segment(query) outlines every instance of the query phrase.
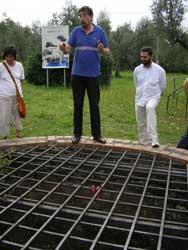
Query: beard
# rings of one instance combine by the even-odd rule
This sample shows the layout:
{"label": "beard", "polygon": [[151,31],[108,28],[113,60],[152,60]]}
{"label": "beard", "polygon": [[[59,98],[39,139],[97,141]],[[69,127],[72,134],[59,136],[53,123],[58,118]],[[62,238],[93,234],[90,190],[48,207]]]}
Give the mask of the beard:
{"label": "beard", "polygon": [[146,67],[149,67],[151,64],[152,60],[150,59],[148,60],[141,60],[142,64]]}
{"label": "beard", "polygon": [[83,28],[87,28],[88,26],[85,22],[81,22],[81,24]]}

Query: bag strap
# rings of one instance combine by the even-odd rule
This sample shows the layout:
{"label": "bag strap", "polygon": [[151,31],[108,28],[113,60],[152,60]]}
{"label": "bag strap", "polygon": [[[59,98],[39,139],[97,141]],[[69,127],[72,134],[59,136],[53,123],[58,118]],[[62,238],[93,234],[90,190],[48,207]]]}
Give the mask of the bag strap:
{"label": "bag strap", "polygon": [[13,83],[14,83],[16,88],[16,92],[17,96],[21,97],[21,96],[18,89],[15,78],[14,77],[12,74],[12,73],[9,68],[6,62],[7,61],[3,61],[3,64],[7,70],[10,76],[13,81]]}

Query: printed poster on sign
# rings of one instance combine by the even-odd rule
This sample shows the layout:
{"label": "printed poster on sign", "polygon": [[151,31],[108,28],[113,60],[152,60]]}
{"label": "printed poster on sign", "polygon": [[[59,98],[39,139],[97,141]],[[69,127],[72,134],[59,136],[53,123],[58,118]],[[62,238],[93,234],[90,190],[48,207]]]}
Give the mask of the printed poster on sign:
{"label": "printed poster on sign", "polygon": [[59,25],[57,26],[47,26],[42,28],[42,68],[69,68],[69,55],[64,53],[59,49],[59,45],[64,42],[65,44],[67,41],[69,33],[69,29],[68,25]]}

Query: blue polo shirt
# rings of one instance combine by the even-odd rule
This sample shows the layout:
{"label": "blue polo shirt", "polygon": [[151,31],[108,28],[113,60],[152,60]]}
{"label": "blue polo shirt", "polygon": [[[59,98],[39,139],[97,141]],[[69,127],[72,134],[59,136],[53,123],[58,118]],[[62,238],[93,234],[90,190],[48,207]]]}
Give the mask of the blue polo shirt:
{"label": "blue polo shirt", "polygon": [[88,77],[96,77],[100,75],[100,53],[97,46],[98,45],[98,41],[102,42],[105,48],[109,47],[108,46],[108,42],[104,31],[101,27],[94,25],[94,27],[93,31],[88,34],[87,34],[83,31],[82,26],[77,26],[77,27],[73,29],[68,40],[68,43],[70,46],[75,48],[74,61],[73,60],[72,74],[75,75],[83,76]]}

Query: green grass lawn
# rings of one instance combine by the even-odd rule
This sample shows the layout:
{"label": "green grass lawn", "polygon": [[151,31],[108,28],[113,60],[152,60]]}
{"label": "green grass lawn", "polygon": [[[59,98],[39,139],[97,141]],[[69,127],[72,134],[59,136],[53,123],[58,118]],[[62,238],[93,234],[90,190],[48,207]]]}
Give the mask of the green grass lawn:
{"label": "green grass lawn", "polygon": [[[71,88],[57,87],[51,87],[47,89],[46,86],[38,86],[26,83],[23,86],[25,100],[27,105],[27,118],[23,120],[23,132],[24,136],[36,136],[59,135],[72,135],[73,127],[73,104]],[[122,78],[118,79],[113,77],[109,88],[101,88],[101,95],[100,106],[101,114],[102,136],[110,138],[137,139],[137,127],[135,119],[134,102],[135,94],[135,90],[132,76],[132,72],[121,72]],[[186,125],[185,112],[185,97],[183,92],[179,95],[177,108],[175,98],[171,99],[168,115],[166,111],[167,95],[172,91],[174,86],[173,79],[174,75],[168,73],[168,83],[167,88],[161,99],[160,105],[158,107],[158,129],[160,141],[163,144],[176,144],[184,130]],[[88,102],[87,98],[85,98],[84,110],[83,135],[87,136],[91,136],[90,127],[90,122]],[[182,74],[176,74],[176,85],[181,86],[183,80],[186,76]],[[14,137],[14,132],[11,128],[11,137]]]}

